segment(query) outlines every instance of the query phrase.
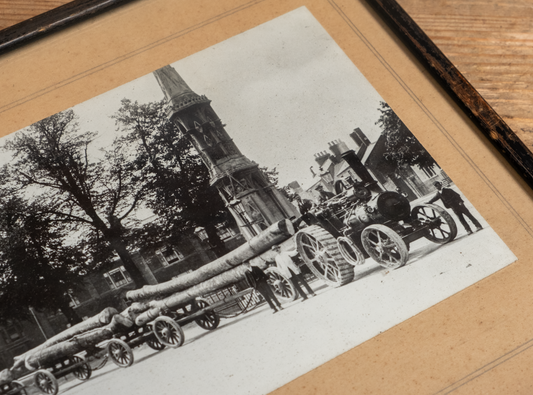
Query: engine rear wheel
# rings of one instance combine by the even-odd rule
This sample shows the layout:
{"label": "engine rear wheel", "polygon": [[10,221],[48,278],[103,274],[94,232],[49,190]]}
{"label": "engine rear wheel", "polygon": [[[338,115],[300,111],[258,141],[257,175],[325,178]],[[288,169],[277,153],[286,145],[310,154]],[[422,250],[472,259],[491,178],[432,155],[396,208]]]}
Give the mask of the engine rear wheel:
{"label": "engine rear wheel", "polygon": [[319,226],[314,225],[306,228],[300,231],[296,234],[296,246],[300,255],[313,274],[330,286],[336,287],[343,285],[352,281],[354,277],[353,267],[343,258],[337,247],[336,239],[328,232]]}
{"label": "engine rear wheel", "polygon": [[457,236],[457,226],[451,215],[442,208],[433,204],[423,204],[414,207],[411,213],[412,219],[422,225],[427,225],[428,227],[425,237],[434,243],[443,244],[450,242]]}
{"label": "engine rear wheel", "polygon": [[368,254],[380,265],[390,269],[395,269],[405,265],[408,259],[408,249],[404,241],[396,232],[384,225],[370,225],[361,232],[361,239],[363,246]]}
{"label": "engine rear wheel", "polygon": [[298,294],[291,280],[283,276],[279,269],[276,267],[268,267],[265,271],[269,278],[267,280],[277,298],[282,302],[292,302],[298,298]]}

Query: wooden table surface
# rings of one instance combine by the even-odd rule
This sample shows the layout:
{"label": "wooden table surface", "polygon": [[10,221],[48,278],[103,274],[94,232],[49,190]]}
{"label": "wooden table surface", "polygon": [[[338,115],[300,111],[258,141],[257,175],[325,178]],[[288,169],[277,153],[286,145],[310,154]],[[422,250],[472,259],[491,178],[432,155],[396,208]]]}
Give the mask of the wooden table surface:
{"label": "wooden table surface", "polygon": [[[530,148],[533,144],[533,111],[530,103],[533,98],[532,77],[530,70],[533,66],[533,1],[529,0],[397,0],[429,36],[525,143]],[[65,0],[0,0],[0,30],[70,1]]]}

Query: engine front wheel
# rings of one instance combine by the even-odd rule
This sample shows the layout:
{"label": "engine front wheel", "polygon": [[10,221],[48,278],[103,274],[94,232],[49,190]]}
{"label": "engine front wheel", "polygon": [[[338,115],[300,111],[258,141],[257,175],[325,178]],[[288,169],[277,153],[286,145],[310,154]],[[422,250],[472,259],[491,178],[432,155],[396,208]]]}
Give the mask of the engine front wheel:
{"label": "engine front wheel", "polygon": [[306,228],[298,232],[295,239],[297,249],[300,255],[313,274],[330,286],[337,287],[353,281],[354,273],[353,266],[346,261],[338,250],[336,240],[329,232],[318,226],[314,225]]}
{"label": "engine front wheel", "polygon": [[365,258],[363,254],[353,241],[350,238],[342,236],[342,237],[337,238],[337,245],[339,250],[341,254],[347,262],[355,266],[358,265],[364,264]]}
{"label": "engine front wheel", "polygon": [[396,232],[384,225],[370,225],[361,232],[361,239],[363,246],[368,254],[380,265],[390,269],[395,269],[405,265],[408,259],[408,249],[404,241]]}

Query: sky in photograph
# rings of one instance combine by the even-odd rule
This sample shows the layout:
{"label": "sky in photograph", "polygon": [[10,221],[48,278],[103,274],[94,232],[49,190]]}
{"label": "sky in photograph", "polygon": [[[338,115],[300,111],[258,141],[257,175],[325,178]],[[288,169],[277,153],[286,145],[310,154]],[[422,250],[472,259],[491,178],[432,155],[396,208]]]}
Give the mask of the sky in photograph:
{"label": "sky in photograph", "polygon": [[[359,126],[373,142],[381,131],[375,124],[379,116],[378,108],[381,98],[363,76],[306,8],[303,7],[172,64],[193,91],[200,95],[205,95],[212,101],[211,105],[244,155],[259,164],[279,170],[280,186],[296,180],[306,187],[314,182],[309,169],[314,163],[314,154],[328,149],[328,142],[341,138],[351,149],[356,147],[348,135]],[[110,117],[119,109],[121,99],[126,98],[143,103],[163,99],[163,94],[152,73],[74,107],[83,131],[99,132],[97,143],[102,146],[108,146],[116,134],[116,125]]]}

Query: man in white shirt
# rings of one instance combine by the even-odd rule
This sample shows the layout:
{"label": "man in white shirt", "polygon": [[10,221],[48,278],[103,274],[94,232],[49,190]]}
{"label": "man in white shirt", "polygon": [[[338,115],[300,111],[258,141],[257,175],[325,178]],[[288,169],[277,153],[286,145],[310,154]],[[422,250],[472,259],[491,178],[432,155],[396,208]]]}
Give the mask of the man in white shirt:
{"label": "man in white shirt", "polygon": [[291,257],[295,256],[299,253],[296,251],[281,251],[280,247],[277,245],[272,247],[272,250],[276,252],[277,254],[275,258],[276,265],[284,277],[290,279],[296,290],[302,297],[304,302],[309,297],[304,293],[299,284],[300,282],[306,290],[309,296],[316,296],[316,295],[305,279],[303,274],[298,266],[292,259]]}

